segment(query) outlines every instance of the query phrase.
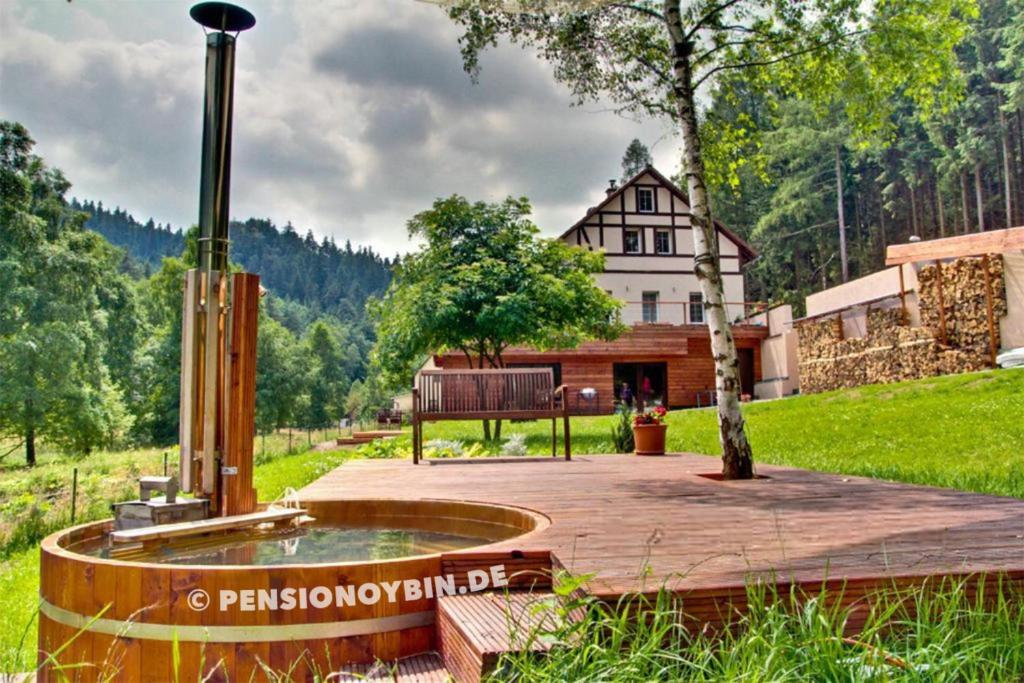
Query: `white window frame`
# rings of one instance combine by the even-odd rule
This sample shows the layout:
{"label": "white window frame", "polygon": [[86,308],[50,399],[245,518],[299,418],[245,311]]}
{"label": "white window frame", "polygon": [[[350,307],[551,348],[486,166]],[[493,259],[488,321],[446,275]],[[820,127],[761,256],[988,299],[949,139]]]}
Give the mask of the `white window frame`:
{"label": "white window frame", "polygon": [[[641,254],[643,251],[643,237],[640,228],[625,228],[623,234],[623,251],[627,254]],[[628,238],[631,232],[636,235],[636,250],[629,250],[629,242]]]}
{"label": "white window frame", "polygon": [[703,301],[703,296],[702,292],[690,292],[689,297],[689,321],[692,325],[706,322],[705,313],[705,309]]}
{"label": "white window frame", "polygon": [[[673,253],[672,248],[672,244],[673,238],[671,230],[663,228],[656,228],[654,233],[655,253],[659,255],[670,255]],[[663,252],[659,247],[659,236],[663,234],[666,238],[666,247]]]}
{"label": "white window frame", "polygon": [[[649,324],[659,323],[659,307],[660,293],[657,291],[643,291],[641,295],[642,317],[643,322]],[[647,301],[649,295],[653,295],[653,301]]]}
{"label": "white window frame", "polygon": [[[637,213],[655,213],[655,208],[656,204],[655,199],[655,188],[645,187],[638,187],[636,194]],[[649,193],[650,203],[649,208],[643,208],[642,205],[641,198],[645,193]]]}

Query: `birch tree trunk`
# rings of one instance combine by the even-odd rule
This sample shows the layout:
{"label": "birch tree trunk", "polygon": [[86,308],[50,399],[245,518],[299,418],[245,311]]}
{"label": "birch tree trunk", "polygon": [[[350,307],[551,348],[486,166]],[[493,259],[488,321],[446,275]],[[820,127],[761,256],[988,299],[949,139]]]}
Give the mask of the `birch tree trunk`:
{"label": "birch tree trunk", "polygon": [[712,222],[699,137],[693,90],[691,57],[694,44],[686,39],[682,26],[679,0],[664,0],[664,15],[673,52],[673,91],[683,139],[683,171],[686,178],[691,214],[691,231],[694,243],[694,270],[701,286],[716,373],[719,435],[722,451],[723,467],[722,474],[725,479],[749,479],[753,477],[752,452],[746,436],[740,406],[739,360],[726,311],[715,227]]}
{"label": "birch tree trunk", "polygon": [[840,145],[835,145],[835,168],[837,192],[837,210],[839,229],[839,244],[841,263],[841,270],[842,282],[847,282],[849,278],[848,257],[847,252],[846,229],[843,196],[843,187]]}

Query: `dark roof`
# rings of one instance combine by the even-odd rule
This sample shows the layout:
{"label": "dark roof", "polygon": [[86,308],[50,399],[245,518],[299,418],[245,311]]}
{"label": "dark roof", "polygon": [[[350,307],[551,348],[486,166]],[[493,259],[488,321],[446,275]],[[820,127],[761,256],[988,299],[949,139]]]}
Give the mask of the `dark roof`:
{"label": "dark roof", "polygon": [[[601,202],[587,210],[586,214],[559,237],[564,238],[583,225],[593,216],[614,199],[619,196],[628,188],[635,184],[641,176],[648,174],[655,178],[659,183],[685,204],[688,209],[690,205],[688,196],[669,179],[652,166],[647,166],[604,198]],[[742,263],[750,262],[757,257],[757,253],[750,244],[733,231],[729,229],[716,219],[712,219],[716,228],[738,247]]]}

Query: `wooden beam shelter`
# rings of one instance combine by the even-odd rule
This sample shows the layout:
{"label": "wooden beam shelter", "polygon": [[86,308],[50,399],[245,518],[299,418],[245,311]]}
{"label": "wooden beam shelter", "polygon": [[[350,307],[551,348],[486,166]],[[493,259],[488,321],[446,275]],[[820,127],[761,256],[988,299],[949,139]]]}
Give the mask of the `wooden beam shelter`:
{"label": "wooden beam shelter", "polygon": [[1001,253],[1014,250],[1024,250],[1024,226],[931,240],[891,245],[886,250],[886,266],[924,261],[972,256],[980,256],[990,253]]}
{"label": "wooden beam shelter", "polygon": [[992,286],[990,269],[990,260],[988,254],[982,255],[982,267],[984,279],[986,310],[986,316],[989,342],[990,360],[992,367],[996,367],[999,342],[997,335],[994,312]]}
{"label": "wooden beam shelter", "polygon": [[425,370],[420,373],[413,389],[413,448],[414,464],[419,464],[423,450],[423,424],[429,422],[460,420],[552,419],[552,456],[557,457],[557,422],[560,417],[563,422],[564,459],[571,460],[571,440],[568,407],[564,384],[555,388],[553,370],[549,368],[510,368],[488,369]]}

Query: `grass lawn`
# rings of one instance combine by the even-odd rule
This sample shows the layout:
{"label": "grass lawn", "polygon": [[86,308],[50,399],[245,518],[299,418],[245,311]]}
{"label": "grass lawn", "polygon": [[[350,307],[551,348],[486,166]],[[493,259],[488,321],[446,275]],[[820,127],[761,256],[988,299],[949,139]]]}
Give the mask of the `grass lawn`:
{"label": "grass lawn", "polygon": [[[1024,498],[1024,371],[989,371],[751,404],[743,407],[756,461],[963,489]],[[0,673],[34,669],[38,557],[35,543],[41,533],[67,525],[71,467],[80,467],[79,520],[108,517],[110,501],[134,496],[137,475],[162,472],[162,449],[146,449],[119,453],[99,453],[77,462],[45,452],[38,467],[29,470],[8,459],[0,464],[0,604],[6,627],[0,630]],[[269,436],[264,456],[258,439],[255,484],[261,500],[274,500],[289,486],[299,488],[357,454],[352,451],[306,452],[288,455],[287,432]],[[668,416],[670,450],[719,454],[714,410],[675,411]],[[613,416],[572,418],[574,454],[613,453],[611,434]],[[505,423],[503,436],[524,433],[530,454],[550,454],[550,422]],[[425,439],[463,440],[467,447],[480,441],[481,427],[478,422],[428,424]],[[409,454],[409,435],[360,450],[367,458]],[[983,644],[994,658],[1020,643],[1000,632]],[[559,669],[533,669],[523,660],[512,667],[539,680],[558,675]],[[999,616],[1000,629],[1012,633],[1023,620],[1020,609]],[[802,625],[779,622],[758,636],[777,638]],[[983,646],[969,642],[976,627],[965,630],[954,623],[950,628],[968,649]],[[728,642],[723,650],[707,645],[707,656],[753,646]],[[754,672],[769,652],[755,651],[749,672]],[[294,433],[292,447],[306,449],[306,435]],[[606,664],[613,667],[630,659],[616,659],[606,647]],[[1018,657],[1009,668],[992,669],[1019,672],[1024,666]],[[932,649],[932,643],[915,641],[905,647]],[[688,643],[685,648],[696,654],[706,643]],[[730,675],[740,673],[721,665],[709,668]],[[819,634],[808,633],[807,647],[812,649]],[[992,615],[966,610],[974,618],[986,620]],[[931,633],[939,642],[947,633]]]}
{"label": "grass lawn", "polygon": [[[768,401],[743,406],[756,462],[880,478],[1024,498],[1024,370],[995,370]],[[720,455],[714,409],[674,411],[668,415],[668,446],[670,450]],[[613,416],[572,418],[572,450],[574,454],[614,453],[611,436]],[[462,440],[468,446],[481,440],[480,422],[443,422],[425,426],[425,439]],[[550,422],[503,424],[503,439],[514,433],[526,433],[530,454],[550,454]]]}

